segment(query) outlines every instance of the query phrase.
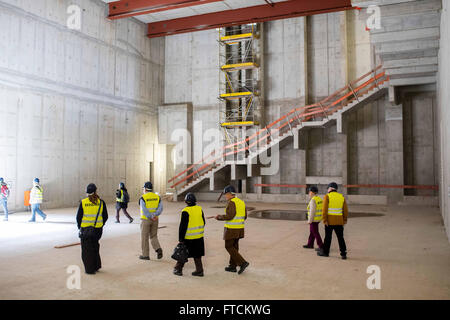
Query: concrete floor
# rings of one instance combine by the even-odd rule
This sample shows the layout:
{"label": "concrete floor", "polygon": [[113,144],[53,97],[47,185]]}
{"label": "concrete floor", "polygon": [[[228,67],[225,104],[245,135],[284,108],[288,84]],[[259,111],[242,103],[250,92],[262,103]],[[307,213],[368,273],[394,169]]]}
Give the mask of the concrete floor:
{"label": "concrete floor", "polygon": [[[450,244],[445,234],[438,208],[413,207],[351,206],[350,212],[378,212],[386,215],[377,217],[351,217],[345,231],[349,259],[344,261],[339,258],[336,237],[333,241],[330,258],[317,257],[314,251],[301,248],[308,235],[308,227],[305,221],[284,221],[249,218],[246,225],[246,237],[241,243],[241,252],[250,263],[250,267],[241,275],[226,273],[223,269],[229,259],[222,242],[223,222],[208,219],[206,229],[206,256],[204,260],[205,278],[195,278],[190,275],[194,268],[192,261],[186,265],[183,278],[172,274],[174,262],[169,256],[177,242],[179,210],[183,207],[182,203],[165,202],[160,224],[168,227],[160,230],[159,236],[165,255],[162,260],[157,260],[152,251],[151,261],[139,261],[140,247],[139,218],[131,225],[123,217],[120,225],[114,223],[114,205],[109,206],[110,216],[101,241],[101,254],[104,268],[94,276],[81,273],[81,290],[70,290],[66,288],[68,265],[82,265],[79,246],[57,249],[52,247],[77,241],[77,231],[74,222],[75,208],[47,210],[48,218],[44,224],[38,216],[38,224],[27,224],[29,212],[12,214],[9,222],[0,221],[0,299],[450,299]],[[378,265],[381,269],[381,290],[370,290],[366,288],[367,268],[371,265]],[[247,203],[257,209],[300,209],[294,204]],[[207,216],[223,212],[216,202],[201,203]],[[138,207],[132,204],[129,211],[134,217],[138,217]]]}

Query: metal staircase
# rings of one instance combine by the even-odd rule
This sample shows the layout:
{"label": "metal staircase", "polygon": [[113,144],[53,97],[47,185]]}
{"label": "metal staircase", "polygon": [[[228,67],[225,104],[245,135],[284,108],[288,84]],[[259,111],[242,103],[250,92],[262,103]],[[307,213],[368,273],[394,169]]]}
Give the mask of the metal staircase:
{"label": "metal staircase", "polygon": [[[230,144],[212,152],[200,161],[192,165],[172,178],[168,182],[174,190],[174,201],[179,196],[187,192],[207,179],[210,179],[210,191],[214,190],[214,178],[217,173],[229,166],[240,165],[258,165],[259,156],[263,155],[276,146],[280,146],[281,143],[288,143],[292,140],[294,148],[298,148],[298,136],[301,129],[314,127],[319,128],[336,123],[338,132],[342,130],[342,114],[369,103],[387,90],[389,78],[379,66],[355,80],[321,101],[314,104],[293,109],[286,114],[247,138],[235,143]],[[249,175],[254,177],[261,174],[257,172]],[[247,173],[252,171],[247,169]]]}

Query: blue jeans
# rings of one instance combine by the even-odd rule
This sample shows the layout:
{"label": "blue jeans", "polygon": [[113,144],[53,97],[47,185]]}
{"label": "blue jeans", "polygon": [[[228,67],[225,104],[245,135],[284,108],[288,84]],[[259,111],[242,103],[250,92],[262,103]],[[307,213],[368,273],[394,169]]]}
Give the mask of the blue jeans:
{"label": "blue jeans", "polygon": [[31,204],[32,213],[32,217],[30,221],[35,221],[35,216],[37,212],[45,221],[46,216],[47,215],[43,213],[40,208],[40,204]]}
{"label": "blue jeans", "polygon": [[8,212],[7,203],[7,199],[3,198],[0,198],[0,203],[2,204],[5,215],[5,219],[8,219]]}

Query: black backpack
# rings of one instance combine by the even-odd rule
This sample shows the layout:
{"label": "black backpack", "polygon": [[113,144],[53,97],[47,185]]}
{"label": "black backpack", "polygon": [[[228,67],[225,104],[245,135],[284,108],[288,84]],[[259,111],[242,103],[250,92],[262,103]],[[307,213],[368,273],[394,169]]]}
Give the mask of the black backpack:
{"label": "black backpack", "polygon": [[131,200],[130,199],[128,192],[124,190],[123,193],[124,191],[124,202],[127,203]]}

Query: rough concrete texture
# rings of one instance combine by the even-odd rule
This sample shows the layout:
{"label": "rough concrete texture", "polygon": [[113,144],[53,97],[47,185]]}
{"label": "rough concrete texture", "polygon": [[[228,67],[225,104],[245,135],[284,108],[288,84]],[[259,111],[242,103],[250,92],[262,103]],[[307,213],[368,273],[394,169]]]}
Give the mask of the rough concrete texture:
{"label": "rough concrete texture", "polygon": [[440,189],[440,203],[441,211],[447,230],[447,234],[450,241],[450,147],[450,110],[449,106],[450,96],[450,11],[450,3],[447,1],[443,1],[443,6],[441,22],[441,33],[439,59],[438,86],[438,103],[437,118],[438,127],[437,134],[439,138],[440,152],[440,179],[439,183]]}
{"label": "rough concrete texture", "polygon": [[[106,225],[101,243],[102,270],[94,276],[81,273],[81,290],[70,290],[65,286],[68,278],[67,267],[73,265],[82,266],[79,246],[57,249],[52,246],[77,242],[77,231],[74,223],[76,208],[48,210],[48,222],[32,224],[25,223],[29,215],[23,213],[11,215],[8,223],[0,222],[0,254],[3,258],[0,262],[0,299],[244,299],[450,299],[450,276],[447,271],[450,265],[450,245],[447,241],[438,209],[426,207],[366,206],[352,206],[350,212],[380,213],[384,216],[364,217],[350,217],[345,230],[349,259],[344,261],[339,258],[336,237],[333,238],[330,258],[319,258],[314,251],[301,248],[307,239],[309,228],[304,221],[265,220],[249,218],[246,224],[246,236],[240,243],[241,252],[250,263],[250,267],[241,275],[227,273],[222,269],[229,263],[222,238],[223,222],[208,219],[206,227],[206,256],[204,260],[205,278],[196,278],[191,276],[194,266],[192,260],[185,266],[183,278],[171,274],[175,262],[169,257],[178,240],[179,213],[183,203],[165,203],[163,214],[160,219],[160,225],[167,227],[159,230],[159,238],[165,254],[163,260],[156,260],[156,254],[151,252],[151,261],[139,261],[140,247],[139,223],[128,224],[123,218],[121,224],[114,224],[112,215]],[[381,272],[381,290],[368,290],[366,284],[368,277],[367,268],[372,265],[379,265]],[[247,203],[257,209],[304,209],[304,206],[276,203]],[[207,216],[222,213],[223,209],[213,207],[223,205],[216,202],[201,202]],[[138,218],[138,207],[132,204],[129,211],[134,217]],[[322,236],[324,232],[321,224],[320,229]]]}
{"label": "rough concrete texture", "polygon": [[[141,185],[149,174],[149,162],[153,160],[154,145],[158,143],[156,109],[162,98],[162,81],[164,62],[164,39],[149,39],[145,37],[146,25],[133,19],[113,21],[105,19],[106,5],[99,1],[84,0],[64,1],[5,0],[0,2],[0,109],[2,129],[0,133],[0,173],[11,185],[12,194],[9,203],[11,210],[23,208],[23,192],[30,188],[33,177],[40,177],[44,187],[44,208],[75,206],[88,182],[94,182],[103,190],[110,190],[104,197],[108,200],[113,199],[115,186],[122,180],[128,185],[131,196],[137,196]],[[78,5],[82,11],[81,30],[70,30],[67,26],[68,14],[67,9],[70,4]],[[164,162],[156,165],[160,167],[166,166]]]}

